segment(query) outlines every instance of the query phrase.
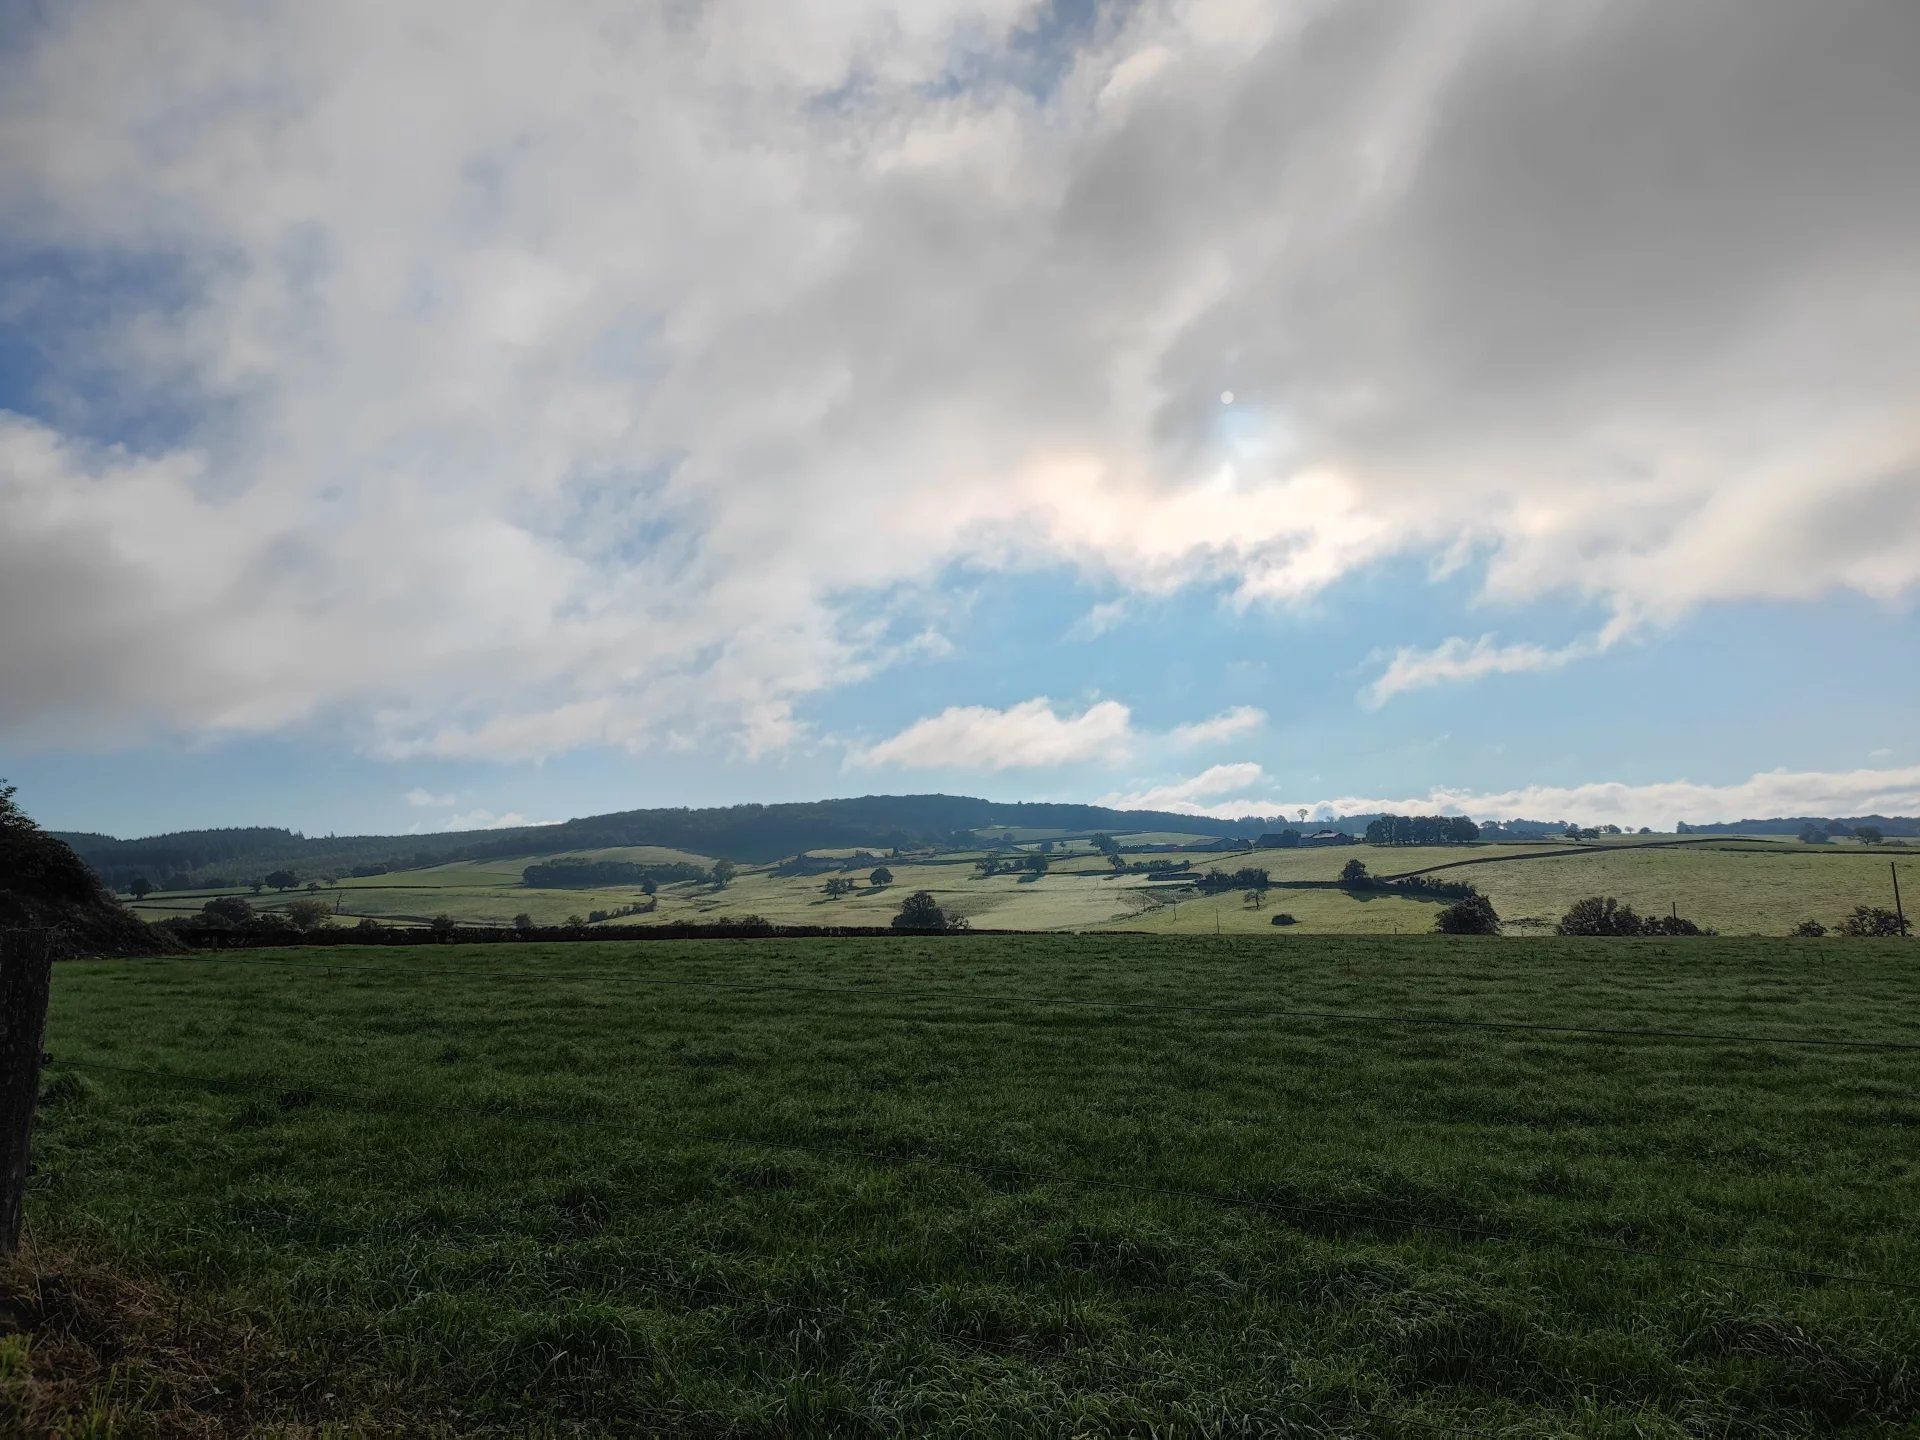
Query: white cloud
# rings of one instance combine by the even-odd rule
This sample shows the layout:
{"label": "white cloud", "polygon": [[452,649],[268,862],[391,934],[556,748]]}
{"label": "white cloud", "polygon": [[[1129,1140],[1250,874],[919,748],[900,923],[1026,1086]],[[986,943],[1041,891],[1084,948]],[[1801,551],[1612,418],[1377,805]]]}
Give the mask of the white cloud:
{"label": "white cloud", "polygon": [[1471,642],[1462,637],[1451,637],[1429,651],[1405,646],[1395,651],[1380,674],[1361,691],[1362,702],[1375,709],[1397,694],[1429,687],[1478,679],[1489,675],[1550,671],[1597,652],[1598,645],[1582,641],[1552,649],[1531,643],[1498,644],[1492,635],[1483,635]]}
{"label": "white cloud", "polygon": [[448,831],[486,830],[545,826],[561,823],[555,820],[541,820],[531,819],[517,811],[496,814],[484,809],[476,809],[449,817],[442,828]]}
{"label": "white cloud", "polygon": [[1057,713],[1048,697],[1039,697],[999,710],[983,706],[956,706],[919,721],[891,737],[850,756],[850,763],[873,767],[888,766],[923,769],[999,770],[1053,766],[1096,760],[1112,760],[1128,751],[1133,737],[1129,707],[1114,701],[1095,702],[1078,715]]}
{"label": "white cloud", "polygon": [[1046,76],[1029,65],[1031,0],[864,0],[806,16],[757,0],[624,9],[503,3],[460,25],[373,0],[251,8],[127,3],[47,7],[16,24],[0,63],[0,240],[55,262],[0,295],[5,322],[42,338],[50,363],[37,418],[0,418],[0,734],[61,744],[329,723],[382,755],[534,756],[592,743],[648,747],[719,733],[750,754],[794,743],[805,698],[895,660],[870,612],[948,566],[1075,565],[1098,583],[1151,592],[1207,580],[1249,604],[1299,601],[1384,556],[1478,557],[1489,599],[1588,596],[1613,610],[1608,639],[1718,600],[1910,595],[1920,581],[1917,200],[1907,139],[1920,127],[1920,7],[1691,5],[1138,6],[1103,15]]}
{"label": "white cloud", "polygon": [[1264,778],[1263,768],[1253,761],[1214,765],[1190,778],[1128,793],[1115,793],[1100,798],[1093,803],[1118,809],[1156,810],[1195,814],[1244,813],[1262,813],[1255,811],[1241,811],[1237,807],[1250,803],[1245,801],[1221,801],[1218,797],[1259,784]]}
{"label": "white cloud", "polygon": [[1243,735],[1265,724],[1268,715],[1262,709],[1248,705],[1238,705],[1206,720],[1175,725],[1167,737],[1174,744],[1183,748],[1196,748],[1220,743]]}
{"label": "white cloud", "polygon": [[458,797],[453,794],[436,794],[421,787],[415,787],[407,792],[403,798],[409,806],[424,808],[438,808],[451,807],[457,803]]}
{"label": "white cloud", "polygon": [[1091,642],[1110,632],[1125,619],[1129,608],[1128,602],[1122,598],[1097,603],[1077,619],[1065,632],[1064,639],[1079,642]]}
{"label": "white cloud", "polygon": [[1642,783],[1594,782],[1567,786],[1526,785],[1500,791],[1438,786],[1419,796],[1338,795],[1306,800],[1270,794],[1221,800],[1210,798],[1228,787],[1191,789],[1217,771],[1236,767],[1217,767],[1191,780],[1100,801],[1125,808],[1161,808],[1225,818],[1292,815],[1301,807],[1323,816],[1374,812],[1467,814],[1477,819],[1570,820],[1589,824],[1610,823],[1668,829],[1677,821],[1704,823],[1798,815],[1920,814],[1920,766],[1842,771],[1765,771],[1736,782],[1713,784],[1680,780]]}

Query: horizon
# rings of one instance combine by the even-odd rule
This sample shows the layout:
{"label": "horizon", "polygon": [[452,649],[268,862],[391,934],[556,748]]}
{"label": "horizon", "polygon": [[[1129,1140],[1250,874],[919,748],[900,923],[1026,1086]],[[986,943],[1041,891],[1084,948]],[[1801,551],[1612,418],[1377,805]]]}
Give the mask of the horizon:
{"label": "horizon", "polygon": [[357,835],[488,829],[626,809],[938,792],[1219,815],[1417,811],[1661,827],[1775,815],[1920,814],[1919,673],[1920,445],[1913,426],[1920,194],[1904,137],[1920,132],[1913,6],[1861,4],[1839,16],[1741,7],[1112,5],[959,0],[819,14],[801,41],[743,2],[622,15],[508,8],[456,25],[378,8],[261,8],[240,26],[212,7],[11,7],[0,78],[0,771],[48,828],[131,836],[249,823]]}

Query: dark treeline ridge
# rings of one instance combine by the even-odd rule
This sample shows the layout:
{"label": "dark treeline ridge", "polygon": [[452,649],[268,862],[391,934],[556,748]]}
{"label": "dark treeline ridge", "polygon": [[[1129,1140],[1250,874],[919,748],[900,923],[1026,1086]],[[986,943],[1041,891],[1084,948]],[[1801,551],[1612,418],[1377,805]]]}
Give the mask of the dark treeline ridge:
{"label": "dark treeline ridge", "polygon": [[690,881],[699,882],[710,879],[713,871],[708,867],[688,862],[666,862],[646,863],[589,859],[582,857],[563,857],[530,865],[522,871],[523,884],[532,888],[601,888],[627,885],[648,886]]}
{"label": "dark treeline ridge", "polygon": [[[642,809],[574,819],[557,825],[423,835],[310,837],[284,828],[253,827],[177,832],[133,840],[82,832],[59,834],[109,885],[121,890],[138,875],[164,890],[244,883],[274,868],[291,868],[304,876],[320,872],[369,874],[452,862],[649,845],[756,863],[774,861],[812,849],[866,848],[878,851],[981,843],[972,832],[989,829],[1050,829],[1085,835],[1146,830],[1249,839],[1299,821],[1286,816],[1225,820],[1159,811],[1124,811],[1093,805],[992,800],[939,794],[865,797],[735,807]],[[1565,828],[1560,822],[1514,821],[1500,828],[1503,836],[1555,835]],[[1363,813],[1312,822],[1355,831],[1380,816]]]}
{"label": "dark treeline ridge", "polygon": [[1920,817],[1883,816],[1875,815],[1843,817],[1805,816],[1750,819],[1717,823],[1678,823],[1676,832],[1682,834],[1771,834],[1794,835],[1810,826],[1837,835],[1847,835],[1863,826],[1887,836],[1920,837]]}

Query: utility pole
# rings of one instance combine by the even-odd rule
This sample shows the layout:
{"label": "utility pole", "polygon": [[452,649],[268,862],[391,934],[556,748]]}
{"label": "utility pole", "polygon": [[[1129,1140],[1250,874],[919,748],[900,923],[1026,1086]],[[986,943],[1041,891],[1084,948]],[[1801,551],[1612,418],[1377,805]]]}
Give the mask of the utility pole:
{"label": "utility pole", "polygon": [[18,1252],[29,1163],[30,1136],[37,1098],[50,984],[53,933],[45,930],[0,929],[0,1255]]}
{"label": "utility pole", "polygon": [[1896,913],[1899,931],[1902,936],[1906,935],[1907,929],[1901,898],[1896,865],[1890,861],[1889,865],[1892,882]]}

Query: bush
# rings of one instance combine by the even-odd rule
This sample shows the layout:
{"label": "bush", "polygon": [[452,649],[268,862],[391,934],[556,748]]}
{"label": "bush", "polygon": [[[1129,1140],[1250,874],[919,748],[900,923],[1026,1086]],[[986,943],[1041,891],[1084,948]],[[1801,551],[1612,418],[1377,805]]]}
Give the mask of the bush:
{"label": "bush", "polygon": [[1836,934],[1850,938],[1898,938],[1911,933],[1911,925],[1896,912],[1885,908],[1862,905],[1856,908],[1837,928]]}
{"label": "bush", "polygon": [[1342,887],[1361,888],[1370,886],[1374,883],[1364,861],[1355,858],[1347,861],[1340,871],[1338,882]]}
{"label": "bush", "polygon": [[286,908],[287,917],[297,930],[309,931],[324,923],[331,909],[325,902],[313,899],[301,899],[291,902]]}
{"label": "bush", "polygon": [[1295,917],[1289,913],[1281,912],[1275,914],[1271,919],[1270,924],[1277,926],[1284,926],[1298,923]]}
{"label": "bush", "polygon": [[1436,914],[1434,929],[1439,933],[1462,935],[1499,935],[1501,922],[1490,900],[1483,895],[1476,894],[1460,900]]}
{"label": "bush", "polygon": [[1828,933],[1827,928],[1820,922],[1814,919],[1808,919],[1803,921],[1790,932],[1792,936],[1800,938],[1816,938],[1824,936]]}
{"label": "bush", "polygon": [[1630,905],[1620,905],[1613,896],[1585,898],[1575,903],[1556,926],[1556,934],[1564,936],[1633,936],[1642,934],[1644,922]]}

